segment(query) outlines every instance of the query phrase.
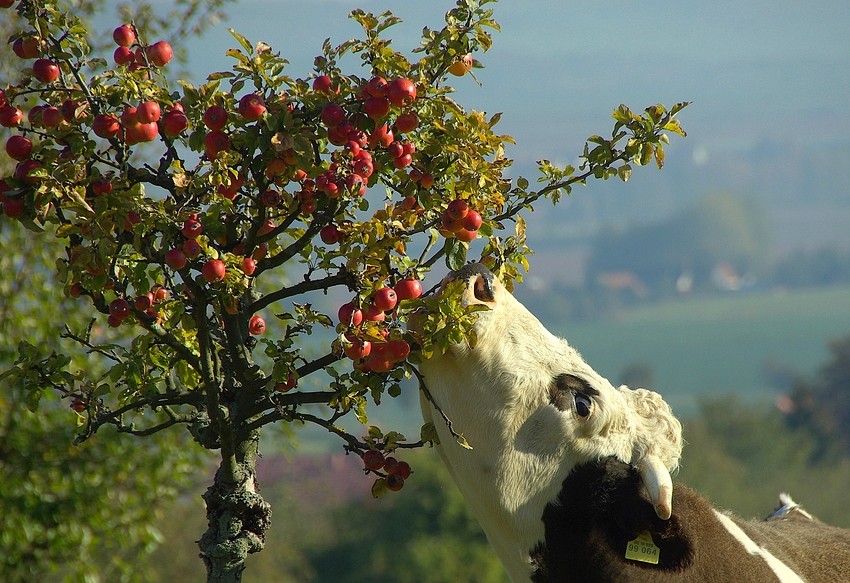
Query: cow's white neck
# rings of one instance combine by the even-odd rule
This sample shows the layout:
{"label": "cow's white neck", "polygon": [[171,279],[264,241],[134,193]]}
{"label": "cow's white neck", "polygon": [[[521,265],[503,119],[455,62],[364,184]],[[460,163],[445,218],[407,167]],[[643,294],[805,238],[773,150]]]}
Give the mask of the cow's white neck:
{"label": "cow's white neck", "polygon": [[[586,374],[596,375],[565,342],[551,334],[517,302],[515,313],[491,323],[487,335],[481,337],[473,353],[465,347],[456,347],[438,361],[427,361],[421,367],[425,382],[434,403],[430,403],[423,397],[422,408],[426,421],[433,421],[441,442],[438,451],[513,581],[528,581],[531,574],[529,552],[543,537],[542,511],[548,502],[554,500],[569,470],[580,461],[567,446],[562,434],[540,434],[553,420],[541,418],[548,413],[556,415],[556,411],[539,411],[542,395],[552,383],[553,371],[579,368]],[[461,447],[436,409],[437,404],[452,422],[454,431],[463,435],[472,449]],[[522,336],[524,349],[508,339],[510,335]],[[496,394],[504,387],[511,387],[510,393]],[[506,370],[504,362],[511,362],[512,366]],[[624,449],[623,456],[631,454]]]}

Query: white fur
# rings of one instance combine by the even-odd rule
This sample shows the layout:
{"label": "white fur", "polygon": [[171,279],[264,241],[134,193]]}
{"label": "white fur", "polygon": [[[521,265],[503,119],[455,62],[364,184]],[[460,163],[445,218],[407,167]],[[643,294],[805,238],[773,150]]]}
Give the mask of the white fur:
{"label": "white fur", "polygon": [[[532,572],[528,553],[543,536],[542,511],[556,497],[563,481],[574,465],[612,455],[625,462],[638,464],[647,456],[656,456],[669,471],[677,466],[682,446],[680,425],[660,396],[650,391],[615,387],[594,371],[566,341],[553,335],[497,281],[493,281],[494,301],[483,302],[475,298],[474,283],[482,275],[472,275],[460,300],[466,305],[484,303],[491,309],[480,313],[474,329],[479,340],[473,349],[466,345],[455,345],[445,354],[435,356],[421,365],[424,382],[434,402],[422,398],[423,419],[433,422],[441,442],[438,451],[513,581],[528,581]],[[549,391],[555,376],[564,372],[582,378],[601,393],[593,402],[591,415],[582,419],[573,408],[563,412],[551,405]],[[472,449],[460,447],[435,407],[439,407],[452,423],[454,431],[463,435]]]}

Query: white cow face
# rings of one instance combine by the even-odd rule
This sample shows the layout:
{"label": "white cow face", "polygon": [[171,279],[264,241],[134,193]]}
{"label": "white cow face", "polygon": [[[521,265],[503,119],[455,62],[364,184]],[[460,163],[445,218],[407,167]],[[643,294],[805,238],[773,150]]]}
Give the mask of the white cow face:
{"label": "white cow face", "polygon": [[[464,305],[484,304],[490,309],[480,312],[474,327],[476,345],[456,345],[422,363],[421,370],[430,400],[422,398],[423,416],[433,423],[442,443],[438,451],[513,579],[519,581],[528,579],[528,552],[543,535],[541,517],[545,505],[555,498],[565,477],[575,465],[611,455],[639,467],[649,494],[661,518],[669,518],[672,488],[669,472],[677,466],[682,446],[680,425],[660,396],[650,391],[615,387],[593,370],[565,340],[555,337],[484,267],[475,263],[448,275],[444,283],[463,280],[460,302]],[[472,450],[460,446],[451,431],[463,435]]]}

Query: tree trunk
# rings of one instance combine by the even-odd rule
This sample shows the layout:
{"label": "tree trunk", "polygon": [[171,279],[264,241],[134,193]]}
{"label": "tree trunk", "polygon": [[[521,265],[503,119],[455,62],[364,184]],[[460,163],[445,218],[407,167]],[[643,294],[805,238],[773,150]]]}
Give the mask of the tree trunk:
{"label": "tree trunk", "polygon": [[209,487],[203,497],[207,507],[208,529],[198,542],[203,562],[207,568],[207,583],[240,583],[248,554],[263,550],[265,534],[270,524],[271,506],[258,494],[256,482],[256,461],[258,454],[259,432],[254,431],[233,444],[233,455],[227,455],[228,447],[222,447],[222,462],[216,473],[213,485]]}

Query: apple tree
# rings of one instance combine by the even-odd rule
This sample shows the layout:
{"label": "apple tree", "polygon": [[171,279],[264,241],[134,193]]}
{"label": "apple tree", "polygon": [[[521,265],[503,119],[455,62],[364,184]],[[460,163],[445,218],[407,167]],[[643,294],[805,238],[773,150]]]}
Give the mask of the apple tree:
{"label": "apple tree", "polygon": [[[200,448],[217,452],[218,469],[204,496],[209,526],[198,542],[209,581],[240,581],[247,555],[262,550],[272,511],[259,492],[255,471],[261,432],[271,424],[313,423],[338,436],[345,451],[361,456],[376,496],[401,489],[412,473],[402,451],[431,443],[435,433],[426,425],[414,439],[368,424],[368,408],[400,393],[405,377],[418,377],[416,362],[469,336],[473,319],[449,293],[439,300],[423,289],[422,280],[439,262],[454,270],[475,256],[511,286],[527,270],[525,224],[519,213],[546,199],[553,202],[590,179],[628,178],[634,166],[663,162],[669,133],[684,135],[675,116],[682,107],[616,108],[610,137],[590,136],[575,167],[540,161],[538,182],[507,178],[509,136],[494,132],[500,117],[467,110],[452,98],[451,79],[473,75],[498,28],[487,0],[458,0],[439,29],[424,28],[420,44],[403,53],[394,49],[387,35],[398,18],[355,10],[349,16],[362,26],[362,37],[337,44],[325,41],[311,71],[290,72],[286,58],[265,42],[252,42],[234,31],[229,68],[209,74],[200,86],[172,78],[172,46],[133,21],[115,23],[112,52],[97,49],[94,34],[58,0],[5,0],[2,10],[15,10],[27,25],[10,44],[28,74],[0,91],[0,125],[10,129],[4,150],[16,166],[0,183],[4,219],[29,229],[32,238],[57,237],[64,246],[54,263],[65,291],[93,320],[65,333],[62,352],[23,343],[13,366],[0,374],[4,383],[25,392],[33,406],[47,393],[65,399],[82,421],[76,439],[82,443],[106,429],[144,438],[182,425]],[[103,372],[66,366],[75,350],[99,362]],[[346,295],[338,307],[322,308],[326,295]],[[343,428],[349,416],[363,424],[361,432]]]}

